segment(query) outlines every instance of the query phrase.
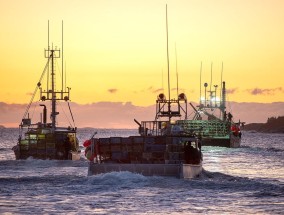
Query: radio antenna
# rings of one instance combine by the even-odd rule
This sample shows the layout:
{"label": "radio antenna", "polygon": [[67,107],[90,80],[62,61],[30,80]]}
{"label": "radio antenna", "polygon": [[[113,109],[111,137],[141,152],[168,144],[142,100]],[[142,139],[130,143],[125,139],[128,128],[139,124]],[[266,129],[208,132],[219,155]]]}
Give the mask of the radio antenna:
{"label": "radio antenna", "polygon": [[64,71],[63,64],[64,60],[63,57],[64,59],[63,50],[63,19],[62,21],[62,70],[61,68],[62,72],[61,70],[62,74],[62,91],[63,93],[64,81],[63,83],[64,79]]}
{"label": "radio antenna", "polygon": [[176,71],[177,85],[177,98],[179,94],[179,86],[178,73],[177,59],[177,55],[176,42],[175,45],[175,50],[176,64]]}
{"label": "radio antenna", "polygon": [[212,71],[213,63],[211,61],[211,74],[210,87],[210,91],[211,93],[212,81]]}
{"label": "radio antenna", "polygon": [[222,61],[221,74],[221,83],[220,87],[221,85],[220,94],[220,99],[222,96],[222,92],[223,86],[222,82],[223,84],[223,63]]}
{"label": "radio antenna", "polygon": [[[170,96],[170,78],[169,63],[169,57],[168,42],[168,24],[167,9],[167,3],[166,5],[166,37],[167,35],[166,39],[167,37],[166,43],[167,41],[167,62],[168,78],[168,94],[169,98],[168,107],[169,112],[171,112]],[[170,122],[171,117],[169,114],[169,120]]]}
{"label": "radio antenna", "polygon": [[67,80],[66,73],[67,73],[66,70],[67,71],[66,67],[67,69],[66,65],[66,61],[65,60],[65,85],[64,89],[66,92],[66,84]]}
{"label": "radio antenna", "polygon": [[202,78],[202,62],[201,60],[200,71],[200,106],[202,101],[201,100],[201,92]]}
{"label": "radio antenna", "polygon": [[164,94],[164,72],[162,68],[162,91]]}
{"label": "radio antenna", "polygon": [[[47,75],[47,84],[46,89],[48,92],[49,82],[49,65],[48,63],[47,72],[48,70]],[[48,45],[47,49],[49,50],[50,49],[49,42],[49,19],[48,22]]]}

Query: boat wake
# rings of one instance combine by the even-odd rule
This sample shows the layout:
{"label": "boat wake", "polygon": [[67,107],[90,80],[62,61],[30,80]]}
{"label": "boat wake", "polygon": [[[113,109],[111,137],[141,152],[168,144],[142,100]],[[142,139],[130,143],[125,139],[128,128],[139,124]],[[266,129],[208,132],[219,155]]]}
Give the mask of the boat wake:
{"label": "boat wake", "polygon": [[145,186],[150,178],[140,174],[128,172],[129,171],[123,171],[121,172],[112,172],[89,176],[86,182],[87,184],[92,185],[99,185],[106,186],[104,185],[115,186],[125,188],[136,188],[140,186]]}
{"label": "boat wake", "polygon": [[[203,169],[203,170],[199,177],[199,182],[208,188],[215,189],[224,189],[235,190],[235,192],[244,192],[251,193],[248,195],[256,197],[262,195],[267,197],[271,196],[272,197],[278,196],[279,197],[284,197],[284,188],[283,184],[279,184],[279,180],[274,183],[270,180],[260,179],[251,179],[247,177],[240,177],[229,175],[223,173],[217,172],[210,172]],[[261,187],[261,191],[256,192],[254,191],[260,190]],[[195,182],[198,180],[194,180]]]}
{"label": "boat wake", "polygon": [[273,152],[284,152],[284,149],[282,149],[274,147],[257,147],[245,146],[241,146],[241,148],[248,149],[252,150],[249,152],[254,151],[258,151]]}

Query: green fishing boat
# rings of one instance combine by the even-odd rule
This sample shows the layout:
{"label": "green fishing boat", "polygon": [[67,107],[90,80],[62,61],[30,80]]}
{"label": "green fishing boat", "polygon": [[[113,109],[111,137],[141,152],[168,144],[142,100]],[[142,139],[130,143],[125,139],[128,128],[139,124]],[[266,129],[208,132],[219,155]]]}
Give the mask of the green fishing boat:
{"label": "green fishing boat", "polygon": [[200,99],[200,104],[195,107],[190,103],[194,111],[194,115],[191,119],[181,120],[177,120],[176,123],[182,131],[198,132],[202,140],[202,145],[205,146],[234,147],[240,147],[242,134],[240,129],[243,124],[239,121],[234,123],[233,116],[230,112],[226,113],[226,87],[225,82],[222,82],[221,96],[222,97],[218,98],[217,93],[217,85],[214,85],[214,90],[207,91],[208,84],[206,83],[204,84],[205,90],[205,97]]}

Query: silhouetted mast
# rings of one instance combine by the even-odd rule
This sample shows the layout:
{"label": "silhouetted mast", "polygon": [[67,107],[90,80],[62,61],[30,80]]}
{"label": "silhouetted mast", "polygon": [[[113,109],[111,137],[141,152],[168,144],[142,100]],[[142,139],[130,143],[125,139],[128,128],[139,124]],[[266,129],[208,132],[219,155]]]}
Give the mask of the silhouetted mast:
{"label": "silhouetted mast", "polygon": [[211,61],[211,72],[210,85],[210,91],[211,93],[212,83],[212,71],[213,63]]}
{"label": "silhouetted mast", "polygon": [[222,94],[223,84],[223,63],[222,61],[221,75],[221,83],[220,87],[221,85],[220,96],[220,100],[222,98]]}
{"label": "silhouetted mast", "polygon": [[64,86],[63,82],[64,84],[63,80],[64,82],[64,78],[63,71],[64,73],[63,64],[63,56],[64,58],[63,51],[63,19],[62,22],[62,72],[61,70],[62,74],[62,89],[61,89],[63,93]]}
{"label": "silhouetted mast", "polygon": [[[185,119],[187,116],[187,99],[185,94],[183,93],[179,94],[177,99],[171,99],[170,90],[171,90],[170,85],[170,76],[169,61],[169,57],[168,36],[168,28],[167,7],[167,3],[166,5],[166,24],[167,54],[167,59],[168,79],[168,94],[169,98],[167,100],[164,94],[165,93],[160,93],[157,98],[156,103],[156,115],[155,120],[156,120],[160,117],[167,117],[169,122],[170,122],[172,117],[181,117],[181,110],[185,115]],[[178,91],[178,74],[176,71],[177,79],[177,93]],[[183,108],[180,104],[180,102],[184,102],[185,106],[185,108]],[[173,107],[173,111],[172,108],[172,103],[174,104]],[[176,67],[177,69],[177,65],[176,63]]]}
{"label": "silhouetted mast", "polygon": [[[49,20],[48,23],[48,48],[45,52],[45,57],[48,58],[48,65],[47,64],[48,77],[50,72],[51,83],[51,87],[47,81],[47,88],[44,92],[40,87],[41,92],[40,93],[40,98],[42,101],[51,100],[51,123],[53,131],[55,130],[56,126],[56,117],[59,113],[56,109],[56,104],[58,100],[60,100],[69,101],[70,89],[71,88],[64,89],[64,78],[63,73],[64,75],[63,58],[63,53],[64,52],[60,53],[60,48],[59,50],[55,48],[49,46]],[[62,71],[61,90],[56,91],[56,79],[55,62],[55,58],[59,58],[62,57]],[[63,20],[62,22],[62,52],[63,50]],[[50,62],[51,65],[49,65]],[[50,67],[50,71],[49,70]]]}
{"label": "silhouetted mast", "polygon": [[[199,96],[200,100],[200,106],[202,102],[201,99],[201,94],[202,96],[201,89],[202,91],[201,87],[202,89],[201,83],[202,85],[202,63],[201,61],[200,72],[200,98]],[[206,99],[206,98],[205,97],[205,99]]]}
{"label": "silhouetted mast", "polygon": [[[49,63],[48,65],[47,72],[48,70],[47,75],[47,80],[46,91],[48,91],[49,85]],[[47,48],[49,49],[50,48],[49,41],[49,19],[48,22],[48,44]]]}
{"label": "silhouetted mast", "polygon": [[[56,116],[58,113],[56,111],[56,99],[55,82],[55,74],[54,63],[55,65],[54,58],[57,57],[54,52],[58,51],[58,52],[60,56],[60,52],[59,50],[48,50],[50,51],[51,65],[51,70],[52,86],[52,111],[51,115],[52,123],[52,128],[55,129],[56,125]],[[59,55],[58,58],[60,57]]]}
{"label": "silhouetted mast", "polygon": [[167,61],[168,77],[168,96],[169,96],[168,100],[169,100],[168,104],[169,118],[169,122],[171,118],[171,106],[170,99],[171,101],[170,92],[170,78],[169,63],[169,57],[168,42],[168,24],[167,9],[167,3],[166,6],[166,34],[167,42],[166,40],[167,44]]}
{"label": "silhouetted mast", "polygon": [[178,77],[178,72],[177,59],[177,54],[176,43],[175,46],[175,50],[176,64],[176,72],[177,86],[177,97],[179,94],[179,84],[178,86],[179,82]]}
{"label": "silhouetted mast", "polygon": [[222,82],[222,97],[221,108],[222,116],[223,120],[225,120],[225,116],[226,104],[226,89],[225,82]]}

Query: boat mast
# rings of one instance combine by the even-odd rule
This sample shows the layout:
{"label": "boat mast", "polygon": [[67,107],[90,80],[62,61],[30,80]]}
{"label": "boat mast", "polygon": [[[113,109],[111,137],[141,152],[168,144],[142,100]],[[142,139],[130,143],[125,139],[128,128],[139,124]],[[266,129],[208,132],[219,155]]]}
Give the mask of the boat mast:
{"label": "boat mast", "polygon": [[222,84],[222,96],[221,109],[223,120],[225,120],[226,116],[225,112],[226,108],[226,90],[225,81],[223,81]]}
{"label": "boat mast", "polygon": [[167,62],[168,78],[168,97],[169,95],[168,101],[169,99],[168,106],[169,116],[168,116],[169,118],[169,122],[171,119],[171,104],[170,89],[170,78],[169,63],[169,57],[168,42],[168,24],[167,9],[167,3],[166,5],[166,35],[167,41],[166,39],[167,45]]}
{"label": "boat mast", "polygon": [[[63,69],[64,71],[63,64],[63,20],[62,23],[62,51],[60,54],[60,49],[53,48],[53,45],[50,49],[49,42],[49,21],[48,24],[48,48],[45,52],[45,57],[48,58],[48,62],[52,65],[48,66],[48,68],[52,69],[50,70],[51,86],[46,85],[48,86],[47,87],[46,91],[42,91],[42,88],[40,88],[40,97],[42,101],[51,100],[51,125],[53,132],[56,128],[56,116],[60,113],[56,111],[57,100],[60,100],[69,101],[70,89],[68,86],[65,90],[64,86]],[[56,79],[55,62],[55,58],[59,58],[61,57],[62,59],[62,78],[61,82],[62,86],[61,85],[61,90],[57,91],[56,88]]]}
{"label": "boat mast", "polygon": [[221,79],[220,88],[221,86],[220,93],[220,118],[223,119],[224,119],[224,113],[225,109],[224,108],[225,106],[223,102],[223,63],[222,61],[221,74]]}
{"label": "boat mast", "polygon": [[[56,101],[55,84],[55,75],[54,66],[55,50],[53,50],[53,46],[51,50],[49,44],[49,19],[48,22],[48,48],[47,52],[48,52],[46,57],[48,57],[51,62],[51,97],[52,108],[51,115],[52,129],[55,130],[56,122]],[[48,88],[49,87],[47,83],[47,92],[49,91]],[[60,52],[58,49],[59,54],[60,56]],[[48,72],[47,74],[49,74]]]}
{"label": "boat mast", "polygon": [[[52,105],[51,114],[51,121],[52,129],[55,130],[56,126],[56,115],[60,114],[57,112],[56,111],[56,102],[57,98],[56,94],[59,92],[56,92],[55,85],[55,58],[60,58],[60,50],[53,49],[48,48],[48,50],[45,50],[45,56],[47,59],[48,57],[51,64],[51,72],[50,70],[51,78],[51,90],[47,90],[47,92],[41,92],[41,100],[43,101],[47,100],[51,100],[51,107]],[[49,98],[49,94],[51,94],[51,99]],[[46,94],[46,96],[42,96],[45,94]]]}
{"label": "boat mast", "polygon": [[175,44],[175,51],[176,65],[176,72],[177,86],[177,97],[179,94],[179,87],[178,72],[177,58],[177,54],[176,43]]}
{"label": "boat mast", "polygon": [[56,50],[50,50],[51,64],[51,70],[52,92],[52,111],[51,116],[52,124],[52,128],[55,129],[56,121],[56,100],[55,85],[55,81],[54,83],[55,78],[54,63],[54,51]]}
{"label": "boat mast", "polygon": [[61,74],[62,80],[62,85],[61,92],[63,92],[64,86],[64,77],[63,79],[64,75],[63,77],[64,70],[63,65],[64,60],[63,57],[64,57],[63,52],[63,19],[62,22],[62,62],[61,60],[62,66],[61,64],[62,68],[61,67],[62,72],[61,70],[62,76]]}
{"label": "boat mast", "polygon": [[[202,89],[201,90],[202,78],[202,62],[201,60],[200,71],[200,95],[199,99],[200,99],[199,103],[200,107],[202,103],[201,97],[202,93],[201,91]],[[205,97],[205,99],[206,99],[206,98]]]}

